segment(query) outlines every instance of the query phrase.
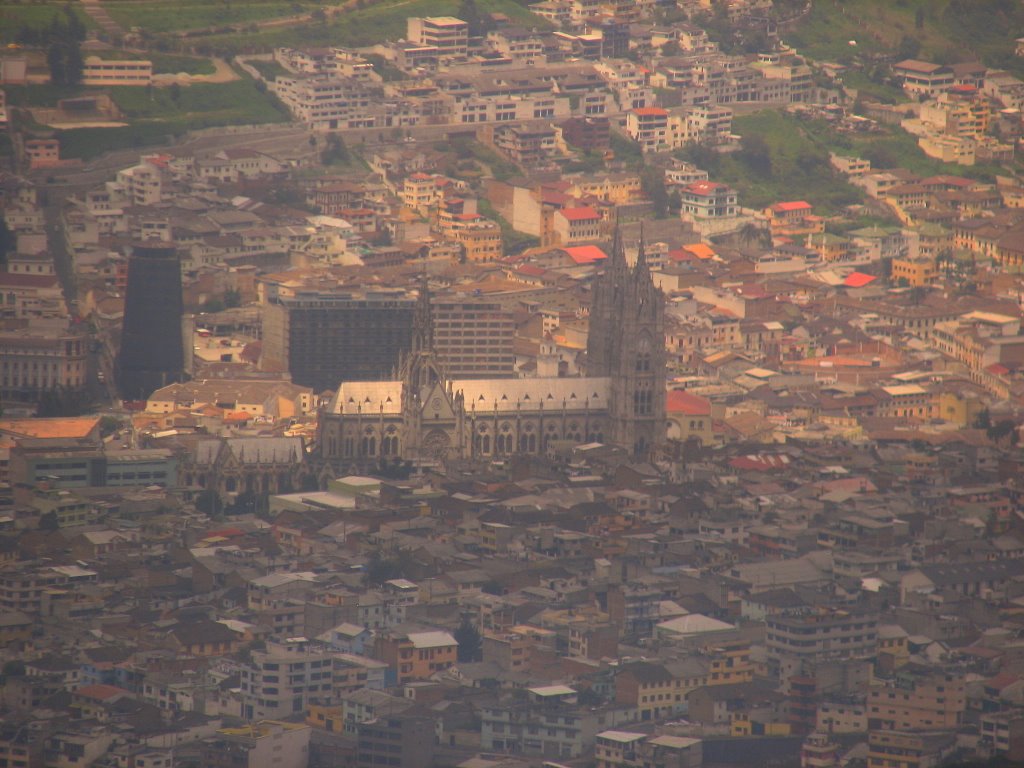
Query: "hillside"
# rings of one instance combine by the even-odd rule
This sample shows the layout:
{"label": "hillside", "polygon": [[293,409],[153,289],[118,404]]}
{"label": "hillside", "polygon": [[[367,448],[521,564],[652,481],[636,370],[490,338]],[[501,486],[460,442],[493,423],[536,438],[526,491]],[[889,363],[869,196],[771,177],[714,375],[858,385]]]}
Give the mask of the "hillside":
{"label": "hillside", "polygon": [[980,59],[990,66],[1009,69],[1024,75],[1024,59],[1014,56],[1015,39],[1024,35],[1024,5],[1014,0],[812,0],[811,10],[791,28],[782,30],[783,40],[815,59],[852,63],[859,57],[885,56],[918,57],[941,62],[954,62]]}

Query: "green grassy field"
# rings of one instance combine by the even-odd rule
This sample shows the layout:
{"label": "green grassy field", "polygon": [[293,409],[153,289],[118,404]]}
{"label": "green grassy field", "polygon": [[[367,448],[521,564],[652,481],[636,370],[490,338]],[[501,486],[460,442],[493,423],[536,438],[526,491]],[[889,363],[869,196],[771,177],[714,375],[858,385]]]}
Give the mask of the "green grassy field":
{"label": "green grassy field", "polygon": [[[43,28],[49,25],[53,17],[58,14],[63,18],[64,3],[58,2],[13,3],[9,2],[0,2],[0,41],[6,44],[15,40],[21,28],[25,27],[34,28]],[[87,29],[92,29],[96,26],[92,19],[86,15],[79,5],[76,3],[71,6],[74,14],[79,18]]]}
{"label": "green grassy field", "polygon": [[838,133],[825,121],[808,119],[776,111],[764,111],[734,118],[734,132],[743,137],[743,150],[722,156],[706,151],[684,153],[701,167],[705,167],[713,179],[725,182],[738,189],[741,205],[758,209],[777,201],[805,199],[813,203],[821,214],[831,214],[848,205],[862,202],[864,193],[832,170],[828,163],[829,152],[869,158],[875,167],[904,167],[924,176],[944,173],[991,180],[1001,169],[985,166],[970,167],[948,164],[927,157],[918,147],[915,138],[896,127],[882,134],[851,135]]}
{"label": "green grassy field", "polygon": [[150,60],[153,64],[153,74],[171,74],[186,73],[192,75],[203,75],[214,74],[216,70],[212,62],[207,58],[160,53],[156,52],[138,53],[115,49],[98,51],[94,54],[108,60]]}
{"label": "green grassy field", "polygon": [[966,61],[980,59],[991,66],[1010,68],[1018,72],[1024,71],[1024,62],[1013,56],[1015,38],[1024,35],[1024,5],[1014,0],[814,0],[811,11],[796,28],[782,33],[784,40],[812,58],[850,63],[863,54],[891,54],[905,44],[904,52],[919,58],[942,62]]}
{"label": "green grassy field", "polygon": [[768,111],[735,118],[733,131],[744,137],[744,151],[721,156],[718,169],[708,169],[714,179],[726,182],[738,189],[741,206],[761,208],[778,201],[805,199],[813,203],[820,214],[833,214],[845,206],[861,202],[864,194],[833,171],[828,163],[828,151],[822,144],[804,132],[794,117],[774,111]]}
{"label": "green grassy field", "polygon": [[288,74],[288,70],[276,61],[250,60],[248,63],[260,73],[265,80],[272,81],[279,75],[283,75]]}
{"label": "green grassy field", "polygon": [[[205,36],[197,41],[215,51],[230,53],[268,51],[281,46],[337,45],[358,47],[403,37],[406,33],[406,19],[411,16],[456,14],[461,0],[384,0],[368,7],[331,16],[327,24],[317,24],[224,35]],[[481,14],[499,12],[508,15],[513,23],[547,29],[550,25],[513,0],[478,0],[477,6]]]}
{"label": "green grassy field", "polygon": [[219,84],[196,84],[179,88],[160,88],[114,87],[106,89],[128,119],[135,121],[184,121],[192,127],[209,127],[219,125],[272,123],[288,119],[277,107],[273,98],[257,90],[253,81],[247,78],[242,80]]}
{"label": "green grassy field", "polygon": [[216,68],[209,59],[189,56],[184,56],[153,52],[145,56],[153,62],[153,74],[160,74],[164,73],[173,74],[184,73],[192,75],[208,75],[216,73]]}
{"label": "green grassy field", "polygon": [[159,3],[152,0],[105,0],[103,4],[111,18],[127,30],[135,26],[154,34],[183,31],[230,25],[246,24],[303,13],[307,13],[320,6],[304,0],[300,2],[277,2],[269,0],[180,0],[174,3]]}
{"label": "green grassy field", "polygon": [[62,157],[90,159],[112,149],[149,146],[164,143],[191,130],[226,125],[265,124],[284,122],[290,118],[272,97],[258,90],[250,78],[230,83],[220,84],[199,84],[178,88],[144,88],[118,87],[106,89],[123,112],[128,126],[119,128],[82,128],[58,132],[62,145]]}

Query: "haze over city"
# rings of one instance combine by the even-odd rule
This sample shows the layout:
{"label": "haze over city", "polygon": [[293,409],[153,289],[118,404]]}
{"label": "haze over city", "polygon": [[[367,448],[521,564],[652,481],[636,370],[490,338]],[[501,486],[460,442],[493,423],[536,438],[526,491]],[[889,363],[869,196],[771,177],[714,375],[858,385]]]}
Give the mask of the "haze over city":
{"label": "haze over city", "polygon": [[1024,763],[1024,274],[1024,6],[1012,0],[311,0],[0,0],[0,768],[996,768]]}

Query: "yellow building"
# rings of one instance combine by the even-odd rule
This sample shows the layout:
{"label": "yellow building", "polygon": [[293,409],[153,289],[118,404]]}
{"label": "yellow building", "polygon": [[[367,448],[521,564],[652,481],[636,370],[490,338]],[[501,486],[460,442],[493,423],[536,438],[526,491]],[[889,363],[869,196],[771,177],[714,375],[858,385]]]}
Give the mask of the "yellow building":
{"label": "yellow building", "polygon": [[845,237],[826,232],[821,232],[807,236],[806,247],[817,252],[823,261],[830,262],[843,261],[849,259],[852,245],[850,239]]}
{"label": "yellow building", "polygon": [[495,261],[501,258],[503,254],[503,245],[501,229],[497,224],[486,219],[475,219],[471,226],[454,228],[452,235],[463,247],[464,257],[467,262]]}
{"label": "yellow building", "polygon": [[942,731],[912,732],[872,730],[869,734],[868,768],[929,768],[939,763],[955,747],[955,733]]}
{"label": "yellow building", "polygon": [[590,196],[596,197],[616,205],[628,204],[644,197],[639,175],[631,173],[610,174],[583,179],[574,180],[566,192],[571,196],[579,198]]}
{"label": "yellow building", "polygon": [[81,84],[89,86],[149,86],[152,82],[152,62],[147,60],[113,60],[103,59],[98,56],[87,56],[84,61]]}
{"label": "yellow building", "polygon": [[732,643],[726,643],[706,649],[710,660],[710,672],[707,679],[707,685],[722,685],[752,682],[754,669],[750,656],[750,646],[748,642],[737,641]]}
{"label": "yellow building", "polygon": [[791,725],[787,722],[763,722],[745,717],[738,717],[730,722],[730,736],[735,737],[760,736],[789,736],[791,732]]}
{"label": "yellow building", "polygon": [[966,703],[965,685],[963,679],[957,675],[937,674],[908,679],[898,679],[891,683],[871,686],[868,693],[869,729],[910,730],[941,729],[956,729],[962,724]]}
{"label": "yellow building", "polygon": [[970,391],[959,391],[939,390],[933,394],[933,412],[936,417],[963,427],[974,425],[978,416],[984,408],[984,400],[978,393]]}
{"label": "yellow building", "polygon": [[924,257],[908,258],[893,258],[891,265],[891,276],[894,281],[905,281],[909,286],[918,287],[931,285],[939,273],[934,258]]}

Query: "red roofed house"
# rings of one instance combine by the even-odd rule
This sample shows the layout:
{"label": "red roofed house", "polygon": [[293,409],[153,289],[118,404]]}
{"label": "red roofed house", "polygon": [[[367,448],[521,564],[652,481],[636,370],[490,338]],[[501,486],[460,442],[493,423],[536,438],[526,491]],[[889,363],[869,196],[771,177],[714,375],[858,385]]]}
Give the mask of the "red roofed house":
{"label": "red roofed house", "polygon": [[877,279],[875,276],[859,272],[853,272],[847,276],[843,283],[844,286],[850,288],[862,288],[866,286]]}
{"label": "red roofed house", "polygon": [[562,249],[575,264],[581,265],[592,264],[606,259],[607,255],[602,249],[595,245],[586,245],[582,246],[575,246]]}
{"label": "red roofed house", "polygon": [[778,202],[763,210],[768,219],[771,232],[773,237],[794,236],[820,233],[824,231],[824,220],[820,217],[813,215],[813,206],[806,201]]}
{"label": "red roofed house", "polygon": [[705,398],[689,393],[684,390],[670,390],[666,396],[666,409],[668,424],[668,438],[682,442],[695,438],[705,445],[714,441],[712,426],[711,403]]}
{"label": "red roofed house", "polygon": [[566,208],[555,211],[553,218],[553,228],[557,241],[563,245],[571,245],[600,239],[602,235],[601,230],[601,214],[591,207],[585,207]]}
{"label": "red roofed house", "polygon": [[629,136],[640,144],[642,150],[651,151],[669,144],[668,125],[668,119],[669,113],[665,109],[654,107],[643,107],[628,111],[626,119],[626,131]]}

